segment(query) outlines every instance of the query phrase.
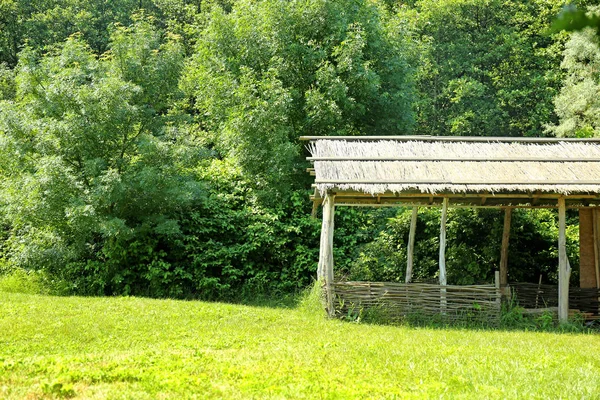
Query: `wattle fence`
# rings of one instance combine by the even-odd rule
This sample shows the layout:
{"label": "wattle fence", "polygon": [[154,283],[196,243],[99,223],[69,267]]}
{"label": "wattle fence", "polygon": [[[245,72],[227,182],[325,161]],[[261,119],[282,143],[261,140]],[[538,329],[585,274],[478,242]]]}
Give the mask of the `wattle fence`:
{"label": "wattle fence", "polygon": [[[555,285],[515,282],[510,284],[511,290],[514,298],[518,305],[526,309],[550,309],[558,307],[558,287]],[[588,319],[593,319],[598,317],[600,308],[600,290],[595,288],[589,288],[569,287],[569,309],[583,314]]]}
{"label": "wattle fence", "polygon": [[499,321],[501,309],[501,292],[495,285],[467,285],[461,286],[418,283],[362,282],[336,282],[331,285],[336,313],[341,316],[350,316],[373,310],[383,310],[387,318],[398,319],[414,316],[438,316],[445,320],[451,321],[470,320],[479,320],[491,323]]}

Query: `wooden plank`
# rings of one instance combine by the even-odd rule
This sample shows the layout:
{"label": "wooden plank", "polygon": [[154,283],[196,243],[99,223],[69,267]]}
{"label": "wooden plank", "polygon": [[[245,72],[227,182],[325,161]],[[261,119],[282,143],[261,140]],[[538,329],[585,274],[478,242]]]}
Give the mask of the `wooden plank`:
{"label": "wooden plank", "polygon": [[[534,197],[530,194],[512,193],[462,193],[440,192],[434,194],[421,192],[417,190],[410,191],[406,190],[400,197],[397,193],[389,192],[377,194],[383,198],[412,197],[429,197],[442,198],[446,197],[451,198],[477,198],[486,197],[490,199],[517,198],[530,200]],[[560,197],[567,199],[600,199],[600,194],[561,195],[557,193],[535,193],[535,198],[556,200]],[[375,196],[365,192],[349,190],[331,190],[332,193],[336,195],[336,198],[342,196],[357,197],[374,198]]]}
{"label": "wooden plank", "polygon": [[[533,207],[541,206],[546,207],[557,208],[556,201],[551,199],[546,199],[534,205],[530,200],[521,198],[505,198],[489,199],[483,206],[477,198],[469,197],[464,198],[449,198],[450,204],[468,204],[473,206],[488,207],[510,207],[520,205],[527,205]],[[405,197],[399,196],[394,198],[390,197],[352,197],[339,194],[336,198],[336,203],[392,204],[397,203],[418,203],[429,204],[430,202],[441,205],[443,197],[430,197],[426,196],[416,197]],[[591,200],[570,198],[566,200],[567,206],[571,206],[575,204],[581,207],[597,207],[600,203],[600,199]],[[310,196],[310,200],[318,199],[319,197]]]}
{"label": "wooden plank", "polygon": [[377,141],[381,140],[404,141],[437,141],[460,142],[508,142],[531,143],[555,143],[566,142],[595,143],[600,142],[600,138],[563,138],[547,137],[543,138],[537,137],[488,137],[466,136],[431,136],[427,135],[385,136],[372,136],[299,136],[301,141],[331,140],[354,141]]}
{"label": "wooden plank", "polygon": [[416,229],[418,213],[418,207],[413,207],[412,212],[411,219],[411,223],[409,233],[409,237],[407,251],[407,266],[406,270],[405,283],[410,283],[412,279],[413,265],[414,242],[415,242]]}
{"label": "wooden plank", "polygon": [[560,324],[568,322],[569,302],[569,275],[566,248],[566,215],[565,198],[558,198],[559,230],[558,246],[559,260],[559,266],[558,305],[558,316]]}
{"label": "wooden plank", "polygon": [[512,210],[513,209],[509,207],[505,209],[503,230],[500,260],[499,271],[499,284],[504,297],[508,297],[507,289],[508,281],[508,253],[510,233]]}
{"label": "wooden plank", "polygon": [[[412,202],[408,202],[386,203],[378,204],[370,202],[347,202],[337,203],[336,201],[336,206],[353,207],[369,207],[373,208],[388,207],[403,207],[407,208],[418,207],[426,207],[430,208],[435,207],[440,207],[442,204],[435,203],[431,204]],[[453,204],[452,208],[467,208],[490,209],[497,209],[506,207],[506,204],[488,205],[483,206],[470,204]],[[510,204],[510,208],[521,209],[556,209],[557,205],[529,206],[531,205],[518,205]],[[577,209],[584,206],[572,205],[574,206],[567,206],[566,209]]]}
{"label": "wooden plank", "polygon": [[425,157],[355,157],[345,156],[343,157],[305,157],[309,161],[327,161],[331,162],[348,161],[388,161],[411,162],[540,162],[544,163],[551,162],[575,162],[579,163],[586,162],[600,162],[600,158],[587,157],[581,158],[556,158],[534,157],[504,157],[496,158],[474,157],[443,157],[439,158]]}

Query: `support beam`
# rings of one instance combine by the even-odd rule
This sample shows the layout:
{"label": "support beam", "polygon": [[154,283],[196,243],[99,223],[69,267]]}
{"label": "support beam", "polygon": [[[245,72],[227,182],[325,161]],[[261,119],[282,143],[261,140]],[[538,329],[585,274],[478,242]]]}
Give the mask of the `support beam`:
{"label": "support beam", "polygon": [[565,199],[562,197],[558,199],[559,229],[558,247],[559,259],[559,269],[558,274],[559,278],[558,293],[558,314],[559,322],[562,323],[568,322],[569,304],[569,278],[570,274],[567,257],[566,248],[566,214]]}
{"label": "support beam", "polygon": [[446,226],[448,206],[448,198],[443,198],[443,204],[441,218],[439,249],[439,281],[440,285],[447,285],[446,272],[445,254],[446,244]]}
{"label": "support beam", "polygon": [[501,287],[500,281],[500,277],[501,275],[499,271],[495,271],[494,280],[496,291],[496,305],[499,313],[501,311],[503,293]]}
{"label": "support beam", "polygon": [[[448,199],[446,196],[443,200],[443,204],[441,218],[439,250],[439,283],[443,286],[447,285],[446,270],[445,256],[446,242],[446,225],[448,206]],[[447,302],[446,297],[446,289],[442,288],[444,289],[440,289],[440,304],[442,313],[445,313],[446,306]]]}
{"label": "support beam", "polygon": [[319,205],[321,205],[322,201],[322,199],[320,198],[318,190],[315,187],[313,196],[311,196],[311,199],[313,203],[311,214],[311,218],[316,218]]}
{"label": "support beam", "polygon": [[412,279],[413,265],[413,258],[415,237],[418,212],[418,207],[413,207],[412,212],[410,229],[409,233],[409,237],[407,249],[407,266],[406,270],[405,283],[410,283]]}
{"label": "support beam", "polygon": [[509,294],[507,289],[508,285],[508,253],[510,232],[511,224],[512,208],[509,207],[505,209],[504,221],[501,252],[500,258],[499,273],[499,279],[500,289],[504,298],[508,297]]}
{"label": "support beam", "polygon": [[331,287],[331,283],[333,282],[333,246],[334,224],[334,195],[328,192],[325,196],[323,203],[323,214],[320,247],[319,262],[317,276],[319,280],[324,280],[326,288],[327,300],[327,309],[330,316],[334,316],[333,299],[333,295]]}
{"label": "support beam", "polygon": [[[440,206],[440,204],[428,204],[424,202],[402,202],[404,201],[396,202],[388,202],[380,204],[377,204],[373,202],[362,202],[356,201],[348,202],[343,199],[336,202],[336,206],[351,207],[367,207],[374,208],[397,207],[411,208],[414,207],[423,207],[436,208]],[[458,204],[453,204],[453,208],[487,209],[497,209],[507,207],[503,205],[488,205],[482,206],[478,205]],[[531,206],[510,204],[509,206],[514,209],[557,209],[556,205]],[[566,209],[579,209],[581,206],[567,206]],[[597,207],[600,207],[599,203]]]}
{"label": "support beam", "polygon": [[596,211],[591,208],[588,207],[579,209],[579,242],[580,264],[580,288],[597,288],[597,282],[595,274],[595,267],[598,263],[597,231],[595,227],[596,225]]}
{"label": "support beam", "polygon": [[596,289],[600,289],[600,228],[600,213],[595,208],[593,212],[594,228],[593,226],[594,232],[594,251],[595,249],[594,258],[594,264],[596,283]]}
{"label": "support beam", "polygon": [[600,162],[600,158],[595,157],[561,158],[533,157],[500,157],[496,158],[484,157],[413,157],[405,156],[385,157],[369,156],[365,157],[357,156],[343,156],[339,157],[307,157],[306,160],[311,161],[325,161],[332,162],[355,161],[375,161],[418,162],[484,162],[488,163],[497,162],[540,162],[544,163],[549,162],[575,162],[579,163],[596,162]]}

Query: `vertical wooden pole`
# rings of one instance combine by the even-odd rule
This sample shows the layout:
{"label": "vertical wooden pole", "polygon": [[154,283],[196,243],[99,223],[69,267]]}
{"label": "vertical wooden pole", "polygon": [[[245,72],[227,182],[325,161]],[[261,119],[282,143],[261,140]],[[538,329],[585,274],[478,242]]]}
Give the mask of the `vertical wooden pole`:
{"label": "vertical wooden pole", "polygon": [[406,270],[405,283],[410,283],[412,279],[413,265],[414,241],[415,243],[416,228],[418,213],[418,207],[413,207],[412,212],[410,229],[409,233],[409,237],[407,249],[407,265]]}
{"label": "vertical wooden pole", "polygon": [[501,311],[501,305],[503,293],[501,287],[501,274],[499,271],[495,271],[494,279],[496,291],[496,304],[499,314]]}
{"label": "vertical wooden pole", "polygon": [[[446,269],[445,257],[446,241],[446,225],[448,206],[448,199],[446,196],[443,200],[441,219],[439,250],[439,282],[441,286],[447,286]],[[442,288],[440,292],[441,297],[440,306],[441,304],[442,313],[445,313],[446,306],[447,302],[446,297],[446,289]]]}
{"label": "vertical wooden pole", "polygon": [[[600,289],[600,242],[599,244],[600,236],[600,218],[599,214],[600,212],[598,209],[594,208],[592,212],[593,218],[593,229],[594,251],[594,260],[596,287],[598,289]],[[600,313],[600,297],[598,297],[598,304],[599,302],[598,310]]]}
{"label": "vertical wooden pole", "polygon": [[323,203],[323,215],[321,235],[319,264],[317,274],[319,280],[324,280],[326,288],[327,300],[327,309],[330,316],[334,316],[333,299],[333,295],[331,285],[333,281],[333,246],[334,224],[334,195],[328,192],[325,196]]}
{"label": "vertical wooden pole", "polygon": [[590,207],[579,208],[579,245],[580,263],[579,283],[581,288],[596,288],[596,284],[595,267],[598,263],[597,233],[595,228],[596,224],[596,211]]}
{"label": "vertical wooden pole", "polygon": [[594,264],[595,272],[596,288],[600,288],[600,264],[599,260],[600,254],[600,243],[598,242],[600,239],[600,219],[598,216],[599,210],[594,208],[592,212],[593,218],[593,229],[594,251]]}
{"label": "vertical wooden pole", "polygon": [[504,297],[508,297],[508,253],[511,222],[512,208],[508,207],[505,210],[501,252],[500,259],[499,272],[500,274],[499,279],[500,289]]}
{"label": "vertical wooden pole", "polygon": [[446,274],[445,252],[446,246],[446,226],[448,206],[448,198],[444,198],[443,201],[442,212],[441,216],[440,237],[439,246],[440,244],[439,253],[439,270],[440,268],[439,277],[439,281],[440,285],[447,285]]}
{"label": "vertical wooden pole", "polygon": [[559,269],[558,274],[559,278],[558,291],[558,314],[559,322],[563,323],[568,321],[569,303],[569,274],[566,247],[566,209],[564,196],[558,199],[559,229],[558,247],[559,259]]}

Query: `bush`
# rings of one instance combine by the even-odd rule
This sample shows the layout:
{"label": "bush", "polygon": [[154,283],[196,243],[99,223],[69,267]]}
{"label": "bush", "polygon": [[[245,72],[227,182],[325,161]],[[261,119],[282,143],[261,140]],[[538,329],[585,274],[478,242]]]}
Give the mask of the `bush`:
{"label": "bush", "polygon": [[4,270],[0,269],[0,291],[11,293],[36,294],[47,294],[51,292],[49,279],[45,273],[40,271],[28,271],[21,268],[4,268]]}

